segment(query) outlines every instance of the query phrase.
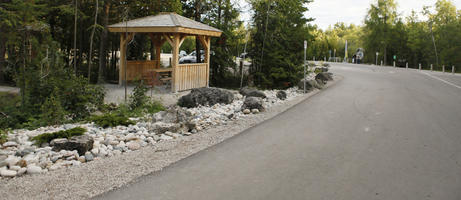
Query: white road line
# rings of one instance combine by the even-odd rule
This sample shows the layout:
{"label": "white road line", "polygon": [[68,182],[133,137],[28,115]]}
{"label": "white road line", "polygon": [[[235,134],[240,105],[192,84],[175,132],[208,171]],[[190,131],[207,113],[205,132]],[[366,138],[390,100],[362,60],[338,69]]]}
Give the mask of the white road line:
{"label": "white road line", "polygon": [[461,89],[461,86],[459,86],[455,84],[440,78],[432,75],[426,72],[420,72],[428,76],[443,82],[447,84],[457,88],[460,89]]}

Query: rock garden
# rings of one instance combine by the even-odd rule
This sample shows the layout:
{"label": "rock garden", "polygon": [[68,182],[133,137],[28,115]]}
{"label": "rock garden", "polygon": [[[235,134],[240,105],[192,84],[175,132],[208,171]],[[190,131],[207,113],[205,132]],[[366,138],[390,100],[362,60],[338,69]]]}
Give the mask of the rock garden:
{"label": "rock garden", "polygon": [[113,112],[105,113],[97,113],[85,121],[77,123],[69,123],[62,125],[40,127],[32,130],[22,129],[9,130],[4,136],[0,151],[0,171],[1,179],[13,178],[19,176],[49,173],[59,169],[82,165],[88,162],[115,156],[140,149],[149,145],[155,145],[160,142],[198,134],[202,131],[211,127],[223,125],[235,120],[241,120],[264,111],[272,106],[281,104],[303,94],[304,82],[308,91],[322,88],[326,82],[332,80],[332,74],[327,72],[328,68],[323,68],[317,73],[313,73],[306,79],[301,81],[298,86],[284,90],[266,90],[262,91],[255,88],[244,87],[238,91],[215,88],[200,88],[191,90],[188,94],[179,98],[177,104],[164,109],[155,109],[150,112],[146,112],[136,117],[124,117]]}

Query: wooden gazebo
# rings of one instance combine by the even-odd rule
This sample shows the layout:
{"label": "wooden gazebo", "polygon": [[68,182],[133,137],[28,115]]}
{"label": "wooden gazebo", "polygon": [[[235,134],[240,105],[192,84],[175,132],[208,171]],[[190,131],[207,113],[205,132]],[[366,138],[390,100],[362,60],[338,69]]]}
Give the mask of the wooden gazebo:
{"label": "wooden gazebo", "polygon": [[[149,72],[160,73],[170,72],[170,77],[162,79],[167,80],[171,80],[172,92],[187,90],[195,88],[206,87],[209,85],[210,54],[210,41],[211,37],[220,37],[223,32],[218,29],[212,27],[181,16],[174,13],[160,13],[162,14],[132,20],[115,24],[108,27],[109,31],[121,33],[120,46],[119,83],[120,84],[126,81],[130,81]],[[155,46],[155,59],[150,61],[129,61],[125,62],[128,43],[133,39],[134,35],[139,33],[146,34],[151,38],[152,42]],[[205,51],[205,56],[204,63],[179,64],[179,49],[184,40],[188,36],[194,36],[199,39]],[[160,62],[161,48],[166,41],[172,46],[172,56],[171,67],[165,68],[161,68]]]}

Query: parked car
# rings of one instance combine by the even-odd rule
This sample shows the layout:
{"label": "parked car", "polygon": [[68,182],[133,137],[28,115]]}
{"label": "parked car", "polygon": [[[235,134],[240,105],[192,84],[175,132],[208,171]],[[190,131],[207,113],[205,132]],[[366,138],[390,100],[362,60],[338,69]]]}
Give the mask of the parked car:
{"label": "parked car", "polygon": [[[187,63],[197,63],[196,58],[196,51],[191,52],[189,55],[188,55],[180,58],[179,61],[180,64]],[[204,52],[203,50],[200,50],[201,54],[201,61],[202,63],[205,57]]]}
{"label": "parked car", "polygon": [[181,58],[187,56],[188,55],[186,51],[182,50],[179,52],[179,57]]}

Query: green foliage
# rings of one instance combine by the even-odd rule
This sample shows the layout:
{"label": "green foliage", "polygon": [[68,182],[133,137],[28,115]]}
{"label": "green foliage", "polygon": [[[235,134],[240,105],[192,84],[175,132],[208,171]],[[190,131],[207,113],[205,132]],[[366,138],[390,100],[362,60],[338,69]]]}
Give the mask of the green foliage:
{"label": "green foliage", "polygon": [[146,113],[148,113],[153,114],[158,112],[166,110],[165,109],[165,108],[160,102],[156,101],[149,101],[149,102],[145,104],[144,108]]}
{"label": "green foliage", "polygon": [[43,124],[41,125],[57,125],[65,122],[66,113],[62,106],[60,101],[56,93],[57,89],[53,93],[52,95],[47,98],[41,108],[41,110],[40,119]]}
{"label": "green foliage", "polygon": [[134,122],[128,119],[128,117],[111,113],[107,114],[106,114],[99,116],[94,116],[89,119],[99,126],[104,128],[120,126],[125,126],[132,125],[135,123]]}
{"label": "green foliage", "polygon": [[8,132],[5,130],[0,129],[0,145],[6,142],[7,142],[8,136]]}
{"label": "green foliage", "polygon": [[77,127],[76,128],[50,133],[45,133],[31,138],[31,141],[34,141],[36,145],[40,146],[44,143],[50,143],[53,139],[62,138],[66,138],[68,139],[74,136],[80,136],[84,134],[87,130],[85,128]]}
{"label": "green foliage", "polygon": [[148,102],[149,98],[146,94],[146,93],[148,90],[147,86],[142,82],[144,81],[139,81],[135,88],[134,89],[132,94],[130,97],[129,107],[133,110],[134,110],[143,106]]}
{"label": "green foliage", "polygon": [[250,50],[249,55],[252,59],[251,74],[255,74],[254,79],[255,84],[263,88],[281,88],[285,86],[294,86],[302,77],[303,60],[304,54],[302,41],[307,40],[311,37],[307,23],[313,20],[304,18],[304,14],[307,10],[306,4],[311,1],[305,0],[269,1],[262,1],[254,0],[250,2],[254,10],[253,20],[254,26],[251,36]]}

